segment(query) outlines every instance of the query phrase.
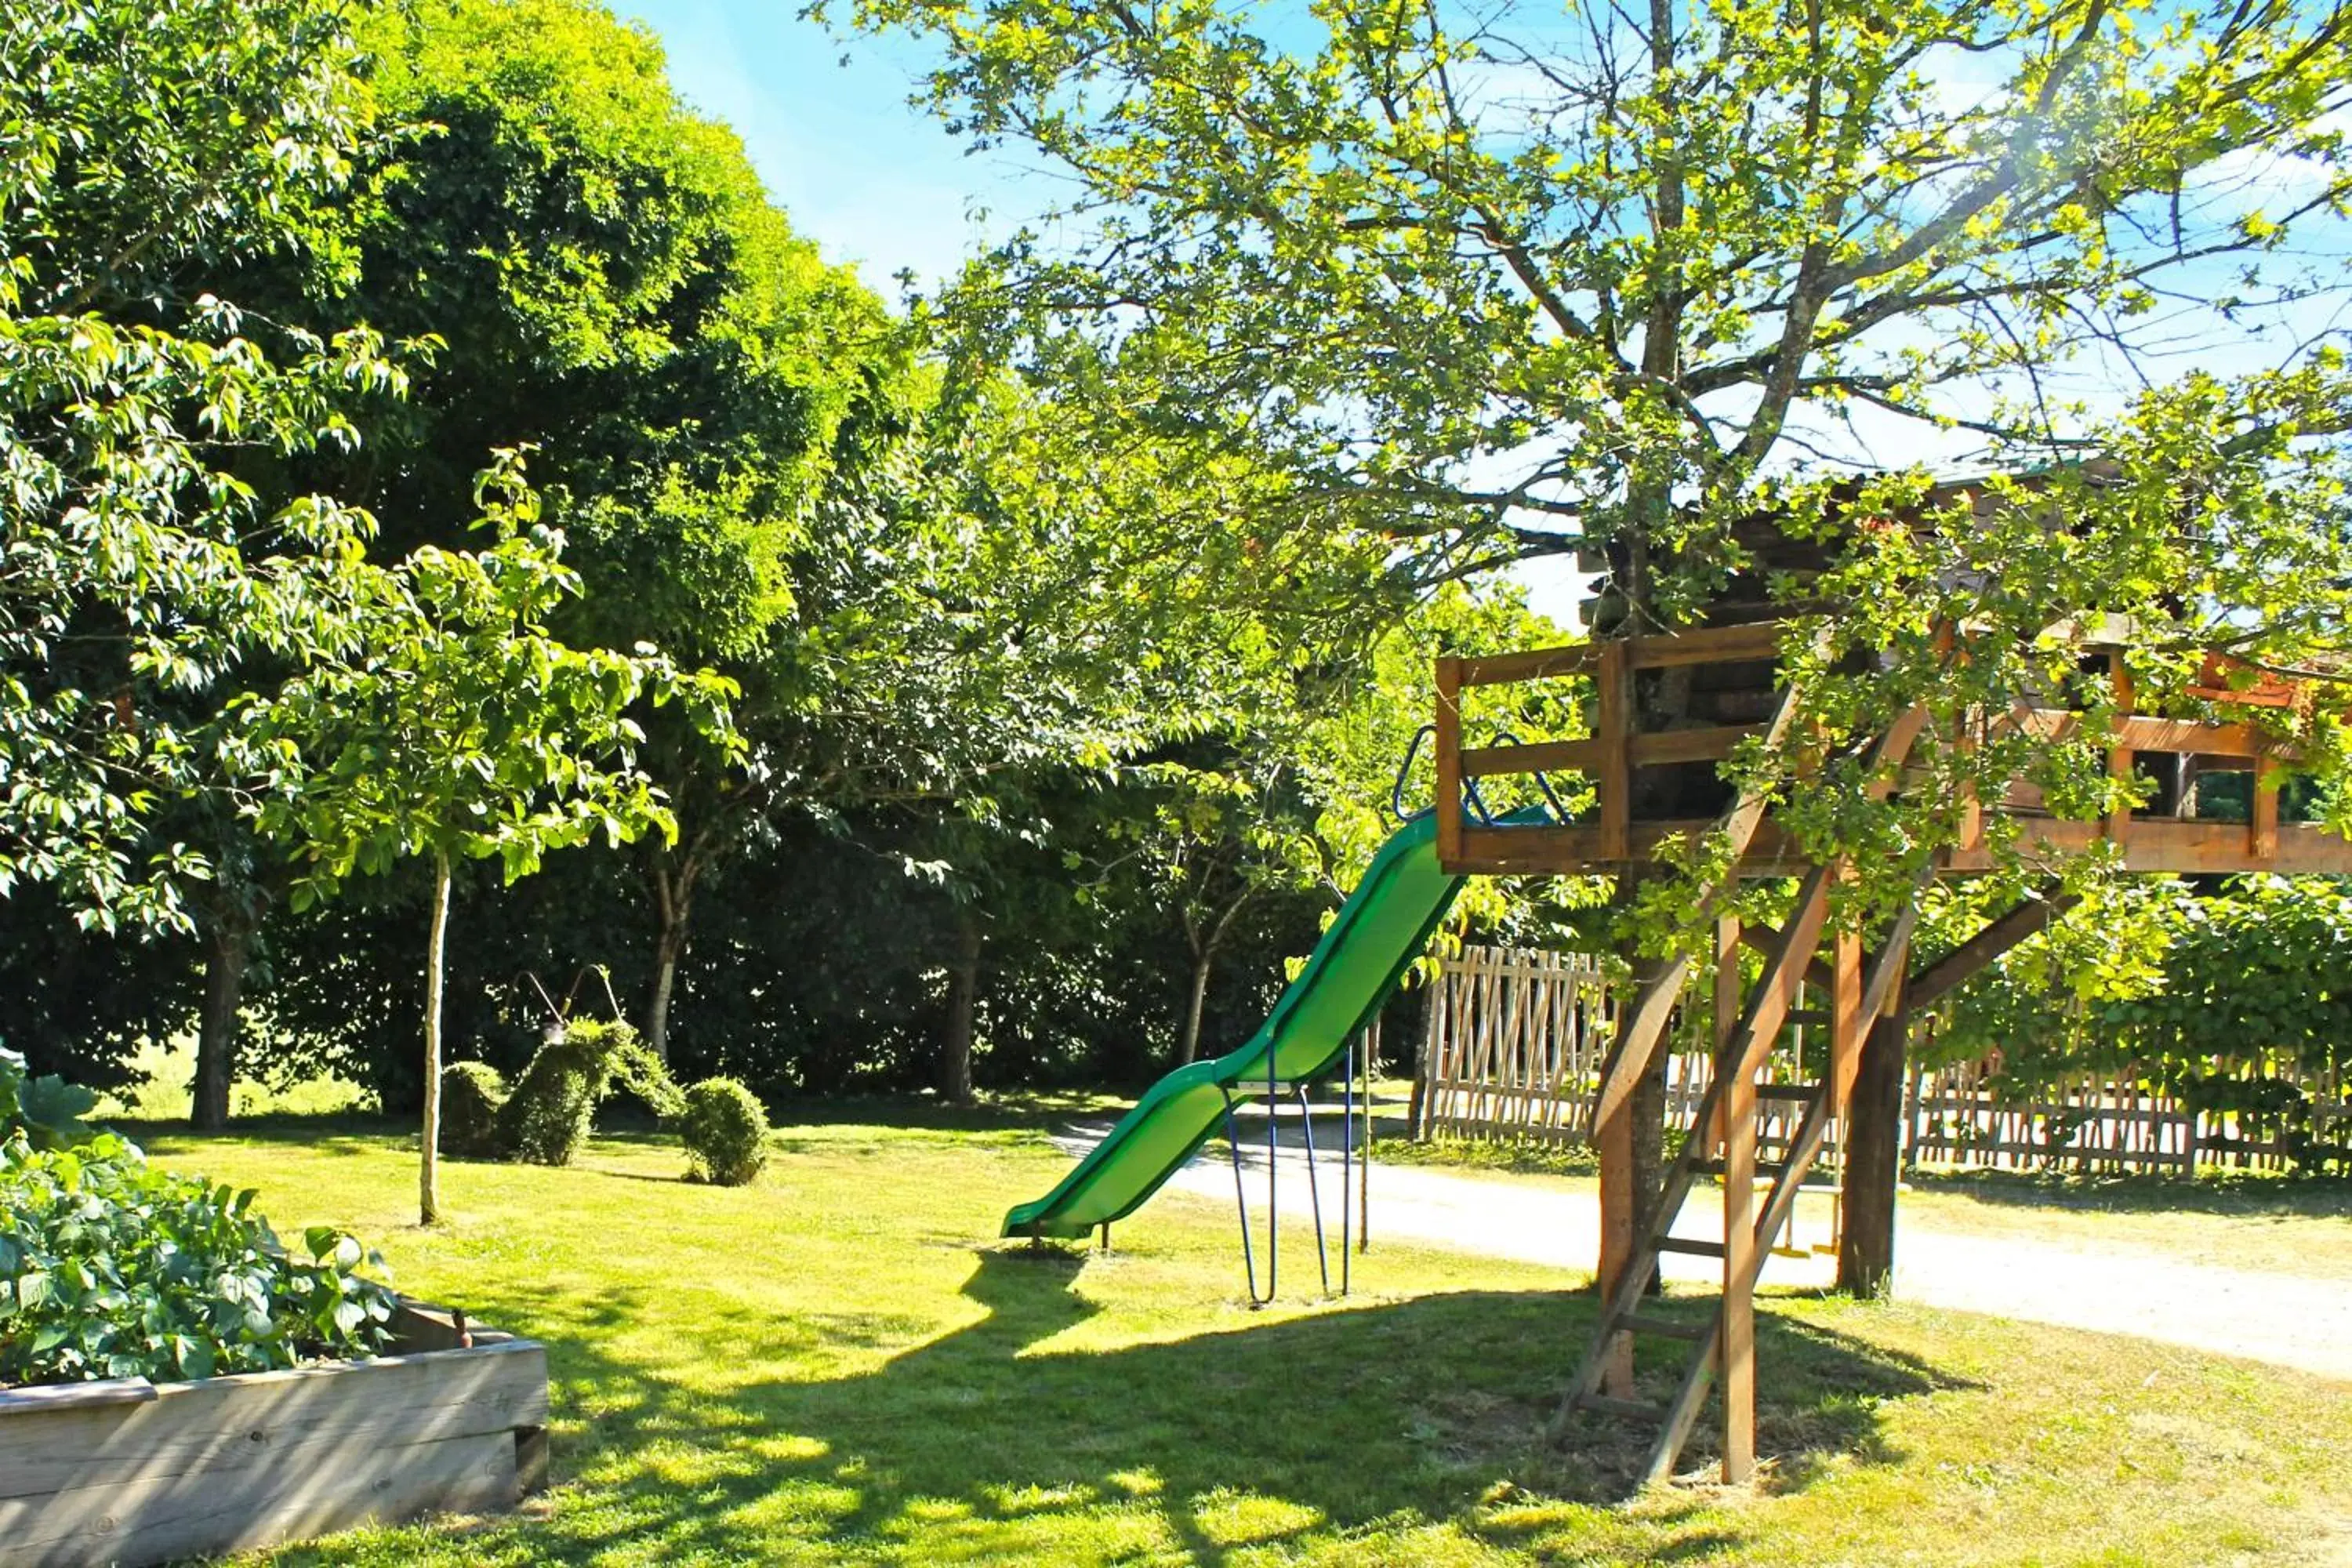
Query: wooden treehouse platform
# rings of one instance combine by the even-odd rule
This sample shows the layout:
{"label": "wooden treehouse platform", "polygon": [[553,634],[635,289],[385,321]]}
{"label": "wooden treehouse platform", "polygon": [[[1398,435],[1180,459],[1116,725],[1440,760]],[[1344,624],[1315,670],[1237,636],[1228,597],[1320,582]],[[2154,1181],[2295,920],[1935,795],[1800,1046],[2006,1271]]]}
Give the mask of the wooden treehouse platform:
{"label": "wooden treehouse platform", "polygon": [[[1768,732],[1779,694],[1770,679],[1782,625],[1768,622],[1509,654],[1438,659],[1435,750],[1438,856],[1448,871],[1473,874],[1612,875],[1654,860],[1662,843],[1711,832],[1724,825],[1716,817],[1655,814],[1656,774],[1723,763],[1745,742]],[[1938,871],[1958,875],[1987,870],[1994,864],[1980,822],[1995,816],[2015,818],[2021,851],[2073,856],[2103,839],[2119,844],[2126,870],[2154,873],[2270,872],[2352,875],[2352,844],[2314,825],[2279,821],[2277,781],[2263,731],[2252,724],[2124,713],[2114,720],[2109,767],[2121,773],[2168,759],[2183,777],[2237,772],[2254,775],[2250,816],[2242,822],[2197,817],[2191,807],[2075,821],[2052,816],[2023,785],[1978,812],[1979,828],[1938,858]],[[1594,733],[1588,739],[1535,743],[1465,744],[1462,694],[1472,689],[1521,685],[1580,676],[1596,686]],[[1489,825],[1465,816],[1464,801],[1478,780],[1568,773],[1587,775],[1596,794],[1591,820],[1567,825]],[[1686,721],[1670,729],[1643,729],[1633,683],[1643,671],[1685,671],[1700,703],[1734,716],[1725,722]],[[1755,821],[1738,865],[1743,877],[1801,876],[1803,861],[1767,813]],[[2023,706],[1992,721],[2058,738],[2081,728],[2082,713]],[[2242,706],[2279,707],[2293,699],[2274,686],[2214,695]]]}
{"label": "wooden treehouse platform", "polygon": [[[1697,907],[1725,909],[1731,879],[1801,877],[1792,910],[1778,931],[1747,927],[1733,914],[1715,920],[1712,996],[1685,996],[1699,966],[1688,954],[1654,966],[1617,1018],[1591,1119],[1601,1163],[1601,1318],[1559,1412],[1559,1431],[1585,1415],[1654,1426],[1648,1479],[1672,1474],[1712,1384],[1720,1384],[1723,1477],[1743,1482],[1755,1466],[1754,1287],[1832,1124],[1843,1121],[1840,1282],[1853,1289],[1881,1289],[1891,1273],[1895,1181],[1908,1017],[2036,931],[2066,905],[2056,886],[1995,918],[1960,948],[1915,971],[1909,955],[1916,897],[1872,950],[1829,921],[1831,889],[1851,867],[1804,863],[1772,819],[1766,795],[1732,792],[1717,766],[1753,736],[1779,748],[1790,741],[1798,706],[1775,674],[1782,625],[1766,622],[1438,663],[1435,755],[1438,857],[1448,871],[1475,874],[1612,875],[1650,863],[1670,837],[1722,833],[1731,850],[1727,882],[1694,890]],[[1969,875],[1993,866],[1987,823],[2006,816],[2021,851],[2060,858],[2109,840],[2131,871],[2352,873],[2352,842],[2279,818],[2277,756],[2257,725],[2136,714],[2120,650],[2105,652],[2115,700],[2107,717],[2021,704],[1988,721],[2056,738],[2104,721],[2109,772],[2169,782],[2168,808],[2074,822],[2055,816],[2024,785],[1961,813],[1959,838],[1920,876]],[[1711,1009],[1714,1067],[1691,1133],[1654,1187],[1636,1181],[1634,1095],[1662,1058],[1671,1017],[1684,1005]],[[1544,743],[1465,745],[1465,691],[1581,676],[1595,687],[1591,738]],[[1465,817],[1480,780],[1570,772],[1587,776],[1595,793],[1588,821],[1521,825]],[[1723,1291],[1703,1321],[1649,1301],[1660,1255],[1669,1251],[1720,1260]],[[1780,1031],[1798,1020],[1827,1024],[1831,1047],[1820,1082],[1767,1087],[1760,1077]],[[1927,724],[1916,710],[1872,742],[1864,774],[1881,795],[1905,787],[1904,762]],[[2247,818],[2225,822],[2196,816],[2198,773],[2252,773]],[[1682,1343],[1682,1372],[1659,1398],[1636,1386],[1632,1345],[1638,1335]],[[1720,1180],[1723,1226],[1719,1241],[1673,1234],[1677,1215],[1702,1177]],[[1674,671],[1681,696],[1673,727],[1644,728],[1639,679]],[[1797,1130],[1762,1158],[1759,1107],[1764,1095],[1801,1103]],[[2298,699],[2273,682],[2198,694],[2241,706],[2284,706]],[[1762,953],[1761,974],[1747,983],[1737,956],[1743,946]],[[1693,801],[1721,807],[1717,816],[1691,815]]]}

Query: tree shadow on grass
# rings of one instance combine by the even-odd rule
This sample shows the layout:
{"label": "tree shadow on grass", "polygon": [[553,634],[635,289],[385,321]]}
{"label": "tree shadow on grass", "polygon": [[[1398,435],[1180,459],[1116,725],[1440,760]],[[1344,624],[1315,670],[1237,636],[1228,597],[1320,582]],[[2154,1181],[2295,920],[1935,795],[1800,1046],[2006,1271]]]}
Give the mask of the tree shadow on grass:
{"label": "tree shadow on grass", "polygon": [[[608,1348],[660,1308],[637,1295],[512,1297],[483,1313],[547,1340],[558,1388],[557,1472],[583,1491],[541,1523],[468,1541],[470,1562],[583,1560],[610,1552],[773,1559],[784,1542],[814,1561],[1178,1555],[1201,1563],[1317,1536],[1451,1520],[1502,1546],[1515,1527],[1485,1521],[1480,1499],[1522,1495],[1603,1502],[1625,1496],[1653,1433],[1603,1422],[1553,1447],[1542,1431],[1594,1310],[1590,1296],[1477,1290],[1326,1312],[1167,1342],[1094,1351],[1054,1342],[1094,1315],[1074,1254],[984,1250],[962,1290],[986,1315],[871,1369],[870,1348],[905,1342],[914,1323],[698,1311],[688,1351],[718,1367],[866,1348],[837,1380],[673,1380]],[[1934,1368],[1767,1311],[1759,1321],[1765,1395],[1759,1437],[1785,1487],[1803,1486],[1829,1453],[1897,1463],[1876,1422],[1877,1402],[1957,1384]],[[1658,1562],[1737,1544],[1693,1494],[1626,1521]],[[1664,1357],[1643,1367],[1651,1380],[1667,1374]]]}

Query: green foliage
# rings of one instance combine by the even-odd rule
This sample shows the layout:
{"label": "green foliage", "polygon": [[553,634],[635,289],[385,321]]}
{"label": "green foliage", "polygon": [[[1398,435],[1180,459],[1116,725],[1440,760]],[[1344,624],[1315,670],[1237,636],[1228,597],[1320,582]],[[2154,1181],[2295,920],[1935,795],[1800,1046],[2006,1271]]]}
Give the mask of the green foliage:
{"label": "green foliage", "polygon": [[[1686,626],[1726,587],[1833,624],[1820,656],[1792,657],[1822,754],[1800,790],[1788,755],[1744,757],[1739,770],[1786,795],[1780,819],[1812,858],[1860,867],[1841,922],[1883,921],[1937,849],[1957,841],[1957,802],[2027,779],[2068,819],[2093,819],[2135,789],[2105,773],[2096,721],[2056,739],[1989,725],[2019,700],[2105,703],[2061,627],[2124,625],[2146,710],[2211,717],[2188,689],[2206,646],[2296,669],[2342,653],[2352,595],[2352,387],[2333,313],[2345,297],[2352,33],[2331,8],[2117,5],[1825,0],[1796,25],[1771,6],[1654,5],[1646,14],[1507,1],[1469,10],[1338,3],[1136,9],[1115,0],[855,0],[831,7],[849,25],[921,38],[932,107],[976,145],[1017,141],[1066,177],[1066,201],[976,263],[931,309],[961,347],[1014,363],[1048,397],[1072,447],[1171,446],[1253,476],[1247,527],[1201,508],[1172,549],[1214,572],[1237,542],[1253,559],[1353,560],[1412,591],[1575,551],[1608,573],[1597,627]],[[1931,713],[1913,788],[1874,798],[1865,743],[1915,706]],[[2281,722],[2351,831],[2344,724],[2325,711]],[[1692,877],[1657,879],[1643,938],[1698,952],[1713,910],[1690,896]],[[1964,453],[2029,478],[1928,497],[1926,463]],[[1797,579],[1755,525],[1769,515],[1829,568]],[[2304,324],[2293,352],[2263,352],[2253,317],[2275,310]],[[2074,374],[2133,397],[2070,396]],[[2243,172],[2294,169],[2294,195]],[[1926,505],[1917,532],[1885,522]]]}
{"label": "green foliage", "polygon": [[1999,1051],[2003,1090],[2018,1098],[2091,1070],[2116,1073],[2177,1096],[2194,1110],[2236,1113],[2241,1128],[2253,1136],[2279,1138],[2297,1169],[2352,1168],[2352,1138],[2320,1131],[2310,1087],[2277,1076],[2280,1068],[2315,1076],[2352,1068],[2352,889],[2337,879],[2251,877],[2233,880],[2222,893],[2200,893],[2174,881],[2144,881],[2105,888],[2045,932],[2021,945],[1959,992],[1938,1052],[1947,1058]]}
{"label": "green foliage", "polygon": [[52,1075],[35,1078],[27,1072],[24,1057],[0,1047],[0,1141],[21,1136],[36,1150],[67,1149],[89,1133],[80,1120],[97,1104],[97,1095]]}
{"label": "green foliage", "polygon": [[685,1091],[679,1128],[688,1155],[690,1178],[722,1185],[745,1185],[756,1179],[767,1162],[771,1129],[765,1109],[750,1089],[736,1079],[722,1077],[701,1079]]}
{"label": "green foliage", "polygon": [[498,1111],[496,1126],[499,1153],[526,1163],[557,1166],[569,1164],[590,1132],[596,1106],[617,1087],[628,1089],[661,1117],[676,1116],[682,1108],[682,1100],[662,1062],[645,1048],[635,1030],[625,1023],[573,1021],[560,1037],[546,1041],[535,1054]]}
{"label": "green foliage", "polygon": [[305,1234],[302,1257],[289,1254],[252,1205],[255,1195],[152,1167],[133,1144],[104,1133],[75,1149],[36,1150],[20,1135],[0,1141],[0,1385],[141,1376],[164,1381],[288,1367],[308,1359],[370,1354],[385,1342],[393,1303],[390,1290],[358,1270],[382,1262],[329,1226]]}
{"label": "green foliage", "polygon": [[499,1115],[509,1097],[508,1086],[497,1068],[483,1061],[460,1061],[444,1070],[441,1109],[441,1135],[443,1146],[451,1153],[476,1158],[494,1157],[501,1152],[498,1135]]}
{"label": "green foliage", "polygon": [[207,874],[205,858],[187,843],[147,840],[163,805],[196,795],[233,800],[272,773],[271,759],[253,756],[206,694],[241,689],[257,671],[352,647],[354,605],[371,580],[360,552],[371,520],[331,493],[261,495],[247,477],[255,469],[352,443],[354,407],[399,390],[403,374],[371,331],[281,331],[207,291],[228,268],[267,258],[327,272],[341,267],[325,205],[342,186],[369,118],[341,0],[68,0],[0,10],[0,469],[8,474],[0,604],[0,893],[26,882],[54,885],[78,920],[93,926],[183,924],[182,883]]}
{"label": "green foliage", "polygon": [[671,821],[633,756],[642,734],[629,710],[683,698],[700,724],[724,738],[726,683],[684,673],[650,648],[633,654],[572,648],[546,634],[546,617],[581,587],[561,563],[562,537],[539,526],[539,498],[523,481],[519,455],[506,454],[480,478],[476,499],[495,542],[477,553],[420,548],[388,602],[373,607],[364,654],[318,665],[250,709],[250,726],[261,744],[310,765],[257,808],[263,830],[298,847],[305,863],[292,888],[297,908],[332,892],[352,873],[380,874],[403,857],[498,858],[509,881],[535,871],[548,850],[599,837],[614,845],[649,828],[668,831]]}

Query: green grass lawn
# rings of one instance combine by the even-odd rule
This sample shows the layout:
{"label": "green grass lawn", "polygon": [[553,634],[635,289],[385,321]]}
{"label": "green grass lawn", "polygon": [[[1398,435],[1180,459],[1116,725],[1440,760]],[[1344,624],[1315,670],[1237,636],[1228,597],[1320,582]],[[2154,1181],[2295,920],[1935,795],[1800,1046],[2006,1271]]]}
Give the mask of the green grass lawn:
{"label": "green grass lawn", "polygon": [[555,1379],[554,1489],[521,1516],[361,1532],[277,1560],[401,1564],[887,1563],[2352,1563],[2352,1388],[2143,1343],[1897,1306],[1776,1299],[1762,1325],[1764,1486],[1749,1493],[1685,1484],[1621,1503],[1636,1438],[1597,1428],[1554,1450],[1539,1433],[1592,1313],[1571,1275],[1376,1245],[1347,1303],[1310,1301],[1313,1258],[1293,1226],[1277,1309],[1246,1310],[1229,1208],[1171,1193],[1118,1231],[1110,1256],[998,1244],[996,1219],[1065,1168],[1026,1116],[922,1127],[839,1121],[787,1130],[767,1177],[743,1191],[686,1185],[676,1148],[656,1140],[600,1140],[571,1171],[454,1163],[444,1177],[453,1220],[427,1234],[413,1226],[414,1152],[397,1136],[344,1125],[207,1141],[151,1129],[149,1147],[168,1163],[257,1187],[283,1231],[317,1219],[350,1226],[385,1248],[404,1288],[548,1341]]}

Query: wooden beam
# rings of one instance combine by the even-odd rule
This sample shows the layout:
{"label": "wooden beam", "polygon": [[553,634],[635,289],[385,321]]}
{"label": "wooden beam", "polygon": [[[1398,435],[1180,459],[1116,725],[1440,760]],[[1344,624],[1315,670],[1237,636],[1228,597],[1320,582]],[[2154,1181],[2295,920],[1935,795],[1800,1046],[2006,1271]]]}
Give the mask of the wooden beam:
{"label": "wooden beam", "polygon": [[1628,858],[1628,833],[1631,817],[1631,773],[1627,742],[1632,731],[1632,689],[1623,641],[1603,644],[1598,673],[1597,735],[1600,750],[1595,781],[1602,858],[1619,862]]}
{"label": "wooden beam", "polygon": [[1463,788],[1460,700],[1462,661],[1444,656],[1437,660],[1435,671],[1434,759],[1435,775],[1433,800],[1436,849],[1441,865],[1451,866],[1463,858]]}
{"label": "wooden beam", "polygon": [[[1758,1246],[1754,1219],[1757,1143],[1757,1076],[1761,1061],[1754,1053],[1738,1053],[1737,1066],[1729,1073],[1718,1101],[1723,1134],[1722,1211],[1724,1230],[1723,1273],[1717,1348],[1723,1412],[1722,1475],[1726,1485],[1743,1485],[1752,1478],[1755,1460],[1755,1340],[1753,1295],[1754,1255]],[[1769,968],[1759,987],[1779,986],[1783,1012],[1795,989],[1800,965],[1787,963]],[[1719,1045],[1717,1058],[1719,1071],[1736,1052]],[[1726,944],[1718,929],[1718,952]]]}
{"label": "wooden beam", "polygon": [[1830,988],[1830,1115],[1843,1116],[1859,1070],[1866,1019],[1863,1010],[1863,950],[1859,932],[1839,931],[1834,938],[1832,964],[1832,983]]}
{"label": "wooden beam", "polygon": [[1632,766],[1649,766],[1724,760],[1731,756],[1744,741],[1767,733],[1767,724],[1746,724],[1706,727],[1637,735],[1630,738],[1628,751]]}
{"label": "wooden beam", "polygon": [[1969,941],[1910,977],[1905,988],[1908,1005],[1915,1009],[1930,1005],[2022,941],[2045,928],[2051,921],[2080,901],[2078,894],[2058,892],[2048,898],[2023,901],[1992,921]]}
{"label": "wooden beam", "polygon": [[[2251,724],[2164,718],[2151,715],[2122,714],[2111,719],[2108,736],[2133,750],[2194,754],[2219,763],[2237,762],[2249,764],[2263,745],[2263,731]],[[2016,731],[2040,741],[2063,741],[2078,735],[2084,715],[2069,710],[2034,708],[2021,704],[1993,726],[1996,731]]]}
{"label": "wooden beam", "polygon": [[[2111,779],[2128,785],[2136,772],[2136,752],[2123,733],[2121,723],[2115,723],[2108,753],[2108,770]],[[2109,671],[2115,707],[2118,715],[2130,715],[2135,700],[2134,683],[2121,650],[2108,654]],[[2132,823],[2132,806],[2127,799],[2114,808],[2105,819],[2105,837],[2119,844],[2127,844]]]}
{"label": "wooden beam", "polygon": [[1471,686],[1513,683],[1587,672],[1595,667],[1602,644],[1591,643],[1494,655],[1460,658],[1461,685]]}
{"label": "wooden beam", "polygon": [[1762,661],[1777,658],[1782,623],[1769,621],[1728,627],[1698,629],[1631,639],[1629,644],[1633,669],[1650,669],[1708,664]]}
{"label": "wooden beam", "polygon": [[1461,773],[1470,778],[1560,771],[1592,773],[1600,766],[1603,742],[1594,739],[1469,748],[1461,752]]}
{"label": "wooden beam", "polygon": [[[1601,1174],[1599,1196],[1601,1232],[1595,1279],[1596,1290],[1604,1305],[1616,1299],[1626,1285],[1622,1278],[1635,1249],[1640,1201],[1633,1178],[1634,1161],[1634,1132],[1632,1101],[1629,1095],[1595,1119],[1595,1142]],[[1611,1397],[1629,1397],[1633,1390],[1633,1346],[1631,1335],[1620,1333],[1605,1347],[1598,1387]]]}
{"label": "wooden beam", "polygon": [[[1711,1059],[1718,1060],[1737,1025],[1744,983],[1739,963],[1739,949],[1750,942],[1748,927],[1737,914],[1719,917],[1717,922],[1714,959],[1713,1006],[1711,1023]],[[1721,1142],[1725,1133],[1719,1104],[1713,1127],[1699,1130],[1710,1146]]]}
{"label": "wooden beam", "polygon": [[[1764,953],[1770,952],[1778,933],[1769,927],[1741,926],[1738,932],[1739,941],[1752,950]],[[1832,984],[1832,973],[1830,965],[1815,958],[1809,961],[1803,976],[1805,984],[1827,990]]]}
{"label": "wooden beam", "polygon": [[2247,848],[2250,858],[2263,866],[2275,858],[2278,850],[2280,773],[2265,757],[2257,757],[2250,806]]}
{"label": "wooden beam", "polygon": [[[2283,874],[2352,875],[2352,843],[2313,823],[2281,823],[2275,851],[2265,860],[2251,854],[2247,823],[2143,818],[2134,821],[2132,837],[2125,848],[2123,869],[2135,872],[2210,873],[2270,869]],[[2057,858],[2079,853],[2100,837],[2100,824],[2036,818],[2020,825],[2020,848],[2028,855],[2041,853]],[[1962,874],[1990,869],[1996,861],[1989,846],[1951,852],[1946,869]]]}
{"label": "wooden beam", "polygon": [[[1466,748],[1461,752],[1461,772],[1465,778],[1562,771],[1598,773],[1605,766],[1606,742],[1599,738]],[[1729,757],[1741,742],[1766,731],[1763,724],[1711,727],[1628,736],[1623,748],[1629,766],[1641,767],[1721,760]]]}

